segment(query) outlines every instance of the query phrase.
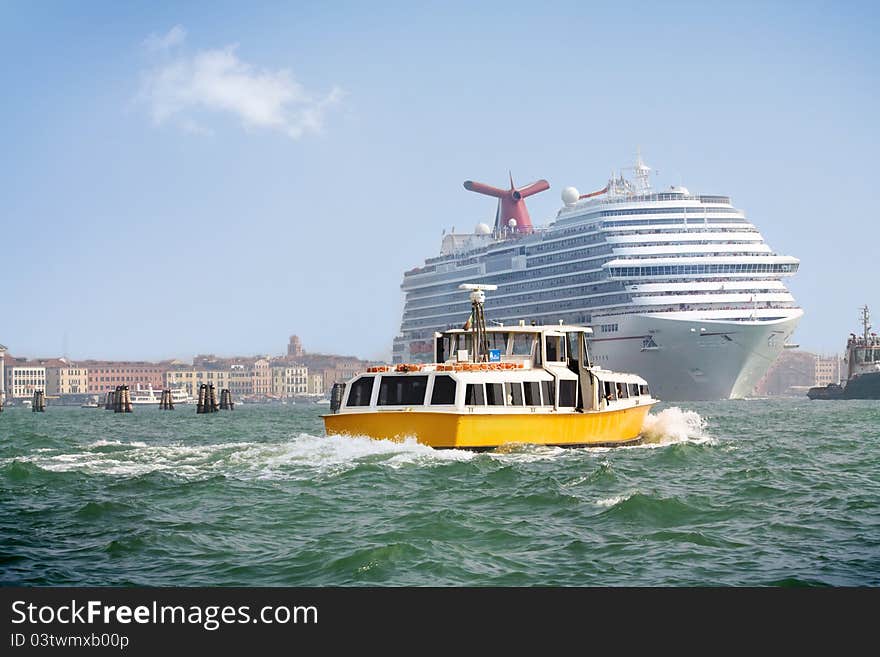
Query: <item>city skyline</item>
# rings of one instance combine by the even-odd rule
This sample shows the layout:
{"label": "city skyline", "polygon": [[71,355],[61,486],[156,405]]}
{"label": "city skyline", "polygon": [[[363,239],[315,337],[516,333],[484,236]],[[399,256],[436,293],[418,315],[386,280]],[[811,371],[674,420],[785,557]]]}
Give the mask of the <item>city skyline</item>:
{"label": "city skyline", "polygon": [[874,3],[712,6],[694,3],[613,7],[575,3],[498,3],[420,8],[388,2],[379,13],[355,4],[273,4],[152,4],[148,11],[101,2],[81,8],[10,3],[0,8],[5,60],[26,63],[0,72],[9,96],[0,110],[0,133],[12,156],[0,163],[7,190],[0,205],[5,282],[0,300],[0,340],[14,355],[114,360],[184,359],[199,354],[273,354],[292,331],[318,352],[351,354],[369,360],[387,359],[400,323],[402,273],[438,252],[442,230],[466,231],[494,216],[495,204],[461,188],[466,178],[502,185],[510,170],[518,183],[546,177],[552,189],[528,201],[532,221],[540,227],[554,218],[562,188],[600,189],[611,171],[630,165],[637,147],[656,174],[655,187],[683,184],[693,192],[729,195],[777,252],[801,258],[800,271],[786,283],[806,313],[792,340],[808,351],[839,354],[863,304],[880,307],[864,285],[876,271],[860,238],[872,228],[873,160],[878,144],[878,8]]}

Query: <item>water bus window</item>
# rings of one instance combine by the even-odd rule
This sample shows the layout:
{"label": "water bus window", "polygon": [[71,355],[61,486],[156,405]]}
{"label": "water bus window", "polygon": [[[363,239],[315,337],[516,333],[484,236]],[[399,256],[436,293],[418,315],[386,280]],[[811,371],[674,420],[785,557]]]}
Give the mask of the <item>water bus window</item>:
{"label": "water bus window", "polygon": [[524,401],[526,406],[537,406],[541,405],[541,389],[540,382],[523,382],[524,392]]}
{"label": "water bus window", "polygon": [[500,383],[486,383],[486,403],[489,405],[497,405],[504,406],[504,386]]}
{"label": "water bus window", "polygon": [[534,337],[532,334],[524,333],[515,333],[513,335],[511,355],[531,356],[534,342]]}
{"label": "water bus window", "polygon": [[472,335],[469,333],[465,334],[461,334],[457,336],[456,351],[466,350],[469,354],[473,353],[472,346]]}
{"label": "water bus window", "polygon": [[575,407],[577,389],[575,380],[561,380],[559,384],[559,407]]}
{"label": "water bus window", "polygon": [[431,397],[431,405],[451,405],[455,403],[456,383],[454,379],[447,375],[436,375],[434,379],[434,385]]}
{"label": "water bus window", "polygon": [[436,362],[441,363],[445,362],[446,360],[454,357],[454,335],[447,335],[437,339],[437,352],[435,360]]}
{"label": "water bus window", "polygon": [[627,384],[628,386],[629,395],[630,397],[634,397],[639,395],[638,385],[634,383],[629,383],[631,384]]}
{"label": "water bus window", "polygon": [[565,359],[564,342],[561,336],[546,336],[546,361],[564,361]]}
{"label": "water bus window", "polygon": [[489,332],[491,333],[487,333],[487,341],[490,349],[499,349],[503,355],[507,353],[507,344],[509,333]]}
{"label": "water bus window", "polygon": [[649,393],[649,389],[647,385],[641,384],[639,386],[641,396],[642,395],[648,395]]}
{"label": "water bus window", "polygon": [[424,376],[382,376],[379,391],[378,405],[424,405],[428,377]]}
{"label": "water bus window", "polygon": [[507,405],[522,406],[523,404],[523,392],[521,382],[509,382],[504,384],[507,401]]}
{"label": "water bus window", "polygon": [[470,383],[466,385],[465,405],[471,406],[474,405],[485,405],[485,398],[483,384],[476,384]]}
{"label": "water bus window", "polygon": [[616,385],[617,391],[617,399],[623,399],[628,397],[627,387],[625,383],[618,382]]}
{"label": "water bus window", "polygon": [[551,406],[555,404],[555,381],[542,381],[541,384],[543,395],[544,405],[549,405]]}
{"label": "water bus window", "polygon": [[603,382],[604,390],[604,396],[606,400],[611,401],[617,399],[614,386],[612,382],[607,381]]}
{"label": "water bus window", "polygon": [[375,377],[371,376],[365,376],[354,381],[351,385],[347,402],[347,407],[360,406],[369,406]]}

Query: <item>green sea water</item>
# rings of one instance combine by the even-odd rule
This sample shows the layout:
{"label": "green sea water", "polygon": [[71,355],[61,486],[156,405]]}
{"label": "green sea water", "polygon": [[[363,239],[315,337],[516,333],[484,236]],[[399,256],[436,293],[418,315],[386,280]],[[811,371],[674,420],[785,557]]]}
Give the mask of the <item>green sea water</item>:
{"label": "green sea water", "polygon": [[880,585],[880,403],[867,401],[750,400],[656,406],[646,426],[649,445],[611,449],[565,449],[528,447],[484,453],[433,450],[418,444],[323,436],[320,406],[252,406],[200,417],[191,406],[168,412],[143,408],[128,416],[97,409],[50,407],[43,414],[12,407],[0,414],[0,583],[7,585],[282,585],[669,586],[692,585]]}

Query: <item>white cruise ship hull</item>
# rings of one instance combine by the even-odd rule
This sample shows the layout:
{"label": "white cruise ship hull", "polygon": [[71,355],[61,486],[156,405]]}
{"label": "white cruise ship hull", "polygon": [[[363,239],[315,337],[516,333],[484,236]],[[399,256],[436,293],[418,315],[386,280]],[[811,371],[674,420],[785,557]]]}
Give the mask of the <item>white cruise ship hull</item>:
{"label": "white cruise ship hull", "polygon": [[618,330],[609,334],[597,334],[592,342],[592,356],[596,365],[637,373],[648,381],[654,396],[664,401],[691,401],[742,398],[749,395],[781,351],[802,317],[802,310],[794,310],[791,317],[769,321],[719,321],[695,319],[672,319],[656,315],[644,314],[614,317]]}

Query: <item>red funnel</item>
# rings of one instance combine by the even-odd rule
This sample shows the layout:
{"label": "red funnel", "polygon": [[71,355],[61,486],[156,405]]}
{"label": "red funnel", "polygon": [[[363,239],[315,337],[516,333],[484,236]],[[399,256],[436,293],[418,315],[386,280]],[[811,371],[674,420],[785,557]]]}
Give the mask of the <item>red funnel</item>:
{"label": "red funnel", "polygon": [[519,233],[532,233],[533,227],[524,201],[527,197],[550,188],[549,182],[542,179],[520,188],[515,187],[511,173],[510,180],[510,189],[506,190],[493,187],[482,183],[471,181],[465,181],[464,186],[467,190],[494,197],[499,199],[495,223],[495,230],[499,232],[509,227],[509,220],[513,218],[516,222],[515,230]]}

